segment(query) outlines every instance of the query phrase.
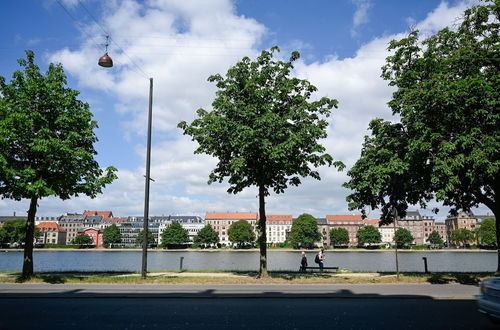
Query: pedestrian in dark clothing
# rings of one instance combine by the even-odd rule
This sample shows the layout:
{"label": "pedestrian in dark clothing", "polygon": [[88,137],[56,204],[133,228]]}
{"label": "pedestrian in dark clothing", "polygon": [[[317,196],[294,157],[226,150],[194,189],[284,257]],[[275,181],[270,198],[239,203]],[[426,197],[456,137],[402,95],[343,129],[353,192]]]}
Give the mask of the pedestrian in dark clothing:
{"label": "pedestrian in dark clothing", "polygon": [[301,271],[306,271],[306,267],[308,266],[307,259],[305,252],[302,252],[301,255],[302,256],[301,261]]}

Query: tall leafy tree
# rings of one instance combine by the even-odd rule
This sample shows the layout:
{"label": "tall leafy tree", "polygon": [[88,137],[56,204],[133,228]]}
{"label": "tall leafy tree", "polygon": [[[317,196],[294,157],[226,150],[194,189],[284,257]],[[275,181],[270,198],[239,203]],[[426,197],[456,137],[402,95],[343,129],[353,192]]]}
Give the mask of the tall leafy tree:
{"label": "tall leafy tree", "polygon": [[[4,223],[0,228],[2,234],[0,234],[0,244],[13,244],[22,245],[26,240],[26,219],[11,219],[13,220],[8,220],[4,222]],[[33,239],[35,240],[39,237],[40,229],[36,227],[35,230]]]}
{"label": "tall leafy tree", "polygon": [[316,220],[312,215],[304,213],[297,218],[293,223],[291,229],[290,237],[290,241],[293,247],[296,248],[304,247],[309,248],[313,248],[315,243],[321,239],[321,234],[318,230],[318,226]]}
{"label": "tall leafy tree", "polygon": [[103,231],[103,239],[104,245],[105,247],[109,247],[115,244],[121,243],[122,239],[122,236],[117,225],[115,224],[110,225],[112,226],[106,227]]}
{"label": "tall leafy tree", "polygon": [[100,193],[105,185],[111,183],[116,177],[114,167],[108,167],[104,172],[94,158],[96,152],[93,145],[97,140],[94,130],[97,126],[87,103],[80,101],[77,97],[80,92],[66,87],[67,81],[61,64],[51,64],[44,75],[34,61],[35,56],[32,51],[26,51],[26,58],[18,61],[22,69],[14,73],[10,83],[6,83],[4,77],[0,77],[0,197],[17,200],[26,199],[30,200],[26,228],[26,237],[22,277],[27,278],[33,275],[33,243],[35,227],[34,223],[38,203],[43,197],[54,196],[65,199],[82,194],[93,197]]}
{"label": "tall leafy tree", "polygon": [[452,231],[451,234],[451,241],[455,243],[457,245],[461,245],[464,247],[476,238],[473,232],[465,228],[460,228],[462,229],[457,229]]}
{"label": "tall leafy tree", "polygon": [[[392,222],[392,207],[396,207],[400,216],[404,216],[409,205],[419,204],[424,208],[433,197],[451,207],[450,214],[456,214],[458,210],[468,210],[480,204],[486,205],[498,218],[500,214],[498,195],[500,191],[499,167],[500,163],[500,127],[499,120],[500,52],[499,25],[500,5],[498,1],[488,0],[465,11],[462,19],[454,29],[446,28],[423,40],[417,31],[411,31],[408,37],[390,42],[389,48],[393,53],[387,59],[381,75],[395,90],[389,105],[401,122],[394,123],[377,119],[369,123],[373,136],[366,137],[360,158],[349,172],[350,180],[344,185],[354,191],[347,198],[351,209],[361,209],[367,205],[381,208],[383,223]],[[500,248],[498,249],[498,271],[500,271]],[[500,234],[498,221],[496,227],[497,241]]]}
{"label": "tall leafy tree", "polygon": [[173,222],[163,231],[162,236],[162,247],[165,247],[175,245],[182,245],[187,243],[189,239],[188,238],[188,231],[183,228],[181,224],[177,222]]}
{"label": "tall leafy tree", "polygon": [[377,244],[381,242],[381,235],[378,229],[373,226],[369,225],[359,229],[357,233],[358,244],[361,245],[369,244],[369,245],[373,244]]}
{"label": "tall leafy tree", "polygon": [[343,228],[334,228],[330,230],[330,239],[331,243],[333,246],[342,245],[347,245],[350,241],[349,237],[349,233],[347,229]]}
{"label": "tall leafy tree", "polygon": [[[144,232],[142,229],[138,234],[135,241],[136,245],[141,246],[142,246],[144,238]],[[148,246],[150,246],[156,243],[156,241],[154,235],[151,231],[148,230],[147,239]]]}
{"label": "tall leafy tree", "polygon": [[92,245],[94,242],[90,236],[82,233],[75,236],[75,237],[72,241],[73,244],[76,244],[82,246]]}
{"label": "tall leafy tree", "polygon": [[209,182],[222,182],[227,178],[230,185],[228,192],[235,194],[250,186],[258,187],[259,204],[258,239],[260,251],[259,276],[267,276],[267,259],[265,197],[272,191],[282,194],[289,185],[298,186],[301,182],[300,178],[310,176],[316,179],[321,179],[315,168],[322,165],[332,165],[342,168],[343,164],[339,162],[334,162],[332,157],[325,153],[325,148],[317,141],[326,137],[328,123],[325,119],[337,104],[336,100],[324,97],[313,101],[309,100],[317,88],[305,80],[291,77],[294,62],[299,58],[299,52],[293,52],[288,63],[274,59],[274,53],[280,50],[274,46],[270,51],[263,51],[254,61],[246,57],[229,69],[224,77],[218,74],[209,77],[208,81],[215,82],[218,89],[212,111],[198,110],[198,118],[191,123],[181,122],[178,126],[188,135],[198,142],[199,146],[194,153],[204,153],[217,157],[218,163],[210,175]]}
{"label": "tall leafy tree", "polygon": [[412,243],[414,239],[411,233],[408,229],[404,228],[398,228],[395,233],[394,237],[396,244],[400,247],[406,246]]}
{"label": "tall leafy tree", "polygon": [[232,243],[236,243],[239,248],[247,244],[253,244],[255,241],[255,234],[253,229],[251,225],[248,221],[244,220],[239,220],[230,225],[228,231],[228,238]]}
{"label": "tall leafy tree", "polygon": [[218,232],[214,231],[212,227],[208,224],[202,228],[197,234],[194,239],[194,243],[198,245],[203,245],[210,246],[219,243],[219,237]]}
{"label": "tall leafy tree", "polygon": [[490,218],[483,220],[479,229],[478,230],[479,240],[481,245],[494,247],[492,246],[497,246],[496,229],[495,231],[496,225],[496,219],[494,218]]}
{"label": "tall leafy tree", "polygon": [[434,246],[443,246],[444,243],[442,238],[437,231],[432,231],[429,235],[427,239],[427,242]]}

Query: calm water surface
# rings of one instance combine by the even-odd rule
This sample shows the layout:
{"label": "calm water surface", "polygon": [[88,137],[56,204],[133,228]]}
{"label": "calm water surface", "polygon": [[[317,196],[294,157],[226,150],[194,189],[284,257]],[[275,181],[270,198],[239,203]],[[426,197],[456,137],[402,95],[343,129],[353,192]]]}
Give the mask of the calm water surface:
{"label": "calm water surface", "polygon": [[[90,251],[34,251],[35,271],[129,271],[140,272],[142,251]],[[181,257],[183,257],[183,270],[258,270],[259,253],[255,251],[219,251],[215,252],[197,251],[148,251],[148,271],[169,270],[179,270]],[[429,272],[492,272],[496,270],[497,257],[496,252],[408,252],[399,252],[399,266],[401,271],[408,272],[424,272],[423,256],[427,258]],[[325,266],[335,266],[353,271],[382,272],[390,272],[395,270],[395,256],[394,252],[383,251],[379,252],[337,251],[333,252],[327,251]],[[268,251],[268,270],[298,270],[300,262],[299,252],[278,251]],[[23,251],[0,252],[0,271],[22,271]],[[307,252],[309,265],[314,265],[315,252]]]}

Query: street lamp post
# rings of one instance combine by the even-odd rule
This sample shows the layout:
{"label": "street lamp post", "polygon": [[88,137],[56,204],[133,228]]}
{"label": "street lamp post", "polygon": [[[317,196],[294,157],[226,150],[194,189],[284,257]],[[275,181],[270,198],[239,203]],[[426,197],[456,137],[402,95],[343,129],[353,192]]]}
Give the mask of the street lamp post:
{"label": "street lamp post", "polygon": [[151,147],[152,114],[153,87],[153,78],[149,78],[150,83],[149,94],[148,126],[147,139],[146,169],[145,182],[145,194],[144,211],[143,234],[142,259],[142,265],[141,278],[144,279],[147,277],[147,256],[148,236],[149,202],[150,176]]}
{"label": "street lamp post", "polygon": [[[153,82],[153,78],[149,78],[150,83],[149,92],[148,126],[147,137],[146,167],[145,184],[145,193],[144,212],[143,233],[142,256],[141,278],[144,279],[147,277],[147,257],[148,235],[149,231],[148,227],[149,211],[149,200],[150,180],[151,182],[150,173],[151,151],[151,141],[152,119]],[[107,51],[109,36],[106,36],[106,50],[104,55],[99,58],[98,64],[102,67],[109,68],[113,66],[113,62]]]}

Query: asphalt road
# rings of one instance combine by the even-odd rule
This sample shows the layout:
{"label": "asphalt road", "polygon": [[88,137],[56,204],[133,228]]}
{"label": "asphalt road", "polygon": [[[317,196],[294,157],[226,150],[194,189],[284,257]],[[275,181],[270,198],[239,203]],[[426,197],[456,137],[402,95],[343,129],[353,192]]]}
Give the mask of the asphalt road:
{"label": "asphalt road", "polygon": [[174,285],[62,285],[33,284],[13,285],[1,284],[0,289],[0,329],[223,329],[494,329],[493,325],[477,311],[474,297],[478,287],[462,285],[266,285],[212,285],[208,286]]}

